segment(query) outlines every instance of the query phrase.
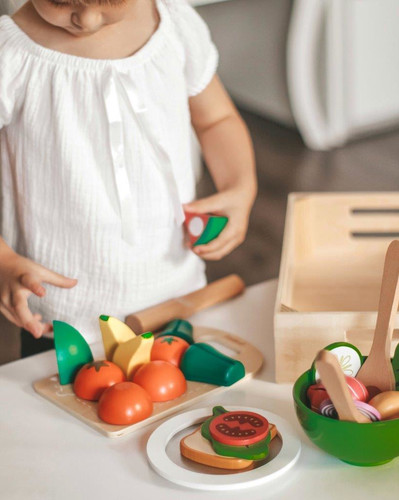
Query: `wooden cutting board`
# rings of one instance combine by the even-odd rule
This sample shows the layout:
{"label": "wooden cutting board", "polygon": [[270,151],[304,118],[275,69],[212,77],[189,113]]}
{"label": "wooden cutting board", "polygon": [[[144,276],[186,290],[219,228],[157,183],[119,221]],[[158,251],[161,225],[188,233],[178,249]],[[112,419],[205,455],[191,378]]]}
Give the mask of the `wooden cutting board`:
{"label": "wooden cutting board", "polygon": [[[197,382],[187,381],[187,390],[185,394],[174,400],[166,402],[154,403],[154,410],[151,416],[144,420],[128,426],[120,426],[108,424],[100,420],[97,414],[97,403],[80,399],[74,393],[71,384],[60,386],[57,373],[33,383],[34,390],[42,396],[103,434],[108,437],[118,437],[123,436],[185,408],[208,396],[212,396],[229,388],[230,387],[218,386]],[[228,355],[242,362],[245,368],[246,376],[235,384],[252,377],[260,368],[263,362],[263,357],[259,350],[240,337],[220,330],[206,327],[194,327],[194,342],[208,342],[218,350],[218,344],[234,352],[234,354],[228,353]]]}

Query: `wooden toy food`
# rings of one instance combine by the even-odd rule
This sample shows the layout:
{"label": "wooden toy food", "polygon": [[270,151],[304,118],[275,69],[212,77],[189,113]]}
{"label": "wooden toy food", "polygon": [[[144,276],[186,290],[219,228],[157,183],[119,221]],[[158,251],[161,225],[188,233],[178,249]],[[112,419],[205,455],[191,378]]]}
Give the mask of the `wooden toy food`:
{"label": "wooden toy food", "polygon": [[54,340],[60,384],[65,385],[73,382],[76,374],[83,365],[93,360],[91,349],[81,334],[77,330],[67,323],[60,321],[53,321]]}
{"label": "wooden toy food", "polygon": [[315,412],[319,412],[320,404],[327,399],[330,399],[325,388],[322,383],[317,383],[319,384],[314,384],[308,387],[307,392],[307,396],[310,404],[310,408]]}
{"label": "wooden toy food", "polygon": [[138,369],[133,378],[133,381],[145,389],[150,396],[153,402],[163,402],[175,399],[185,393],[187,386],[184,376],[180,369],[174,365],[165,361],[151,361]]}
{"label": "wooden toy food", "polygon": [[[359,412],[366,417],[370,421],[375,422],[381,420],[381,416],[379,412],[372,406],[364,402],[358,400],[354,400],[354,405]],[[338,418],[338,414],[336,409],[330,398],[322,402],[320,406],[320,413],[325,416],[336,419]]]}
{"label": "wooden toy food", "polygon": [[124,343],[136,337],[136,334],[125,323],[114,317],[105,315],[101,315],[99,318],[99,322],[104,348],[106,359],[111,361],[114,353],[119,344]]}
{"label": "wooden toy food", "polygon": [[387,391],[378,394],[369,401],[369,404],[375,408],[380,413],[382,421],[383,420],[399,418],[399,391]]}
{"label": "wooden toy food", "polygon": [[[206,383],[188,381],[185,394],[173,401],[157,403],[150,417],[130,425],[109,425],[97,418],[97,402],[85,401],[77,397],[73,391],[72,383],[61,387],[57,375],[50,374],[44,378],[36,381],[33,385],[36,392],[49,401],[104,435],[114,438],[129,434],[140,428],[164,418],[207,396],[214,397],[217,393],[221,393],[227,388]],[[243,363],[245,367],[245,379],[249,379],[258,371],[262,364],[263,356],[257,348],[246,341],[246,339],[230,333],[212,328],[199,326],[194,327],[194,338],[198,341],[205,340],[225,347],[234,350],[234,357]]]}
{"label": "wooden toy food", "polygon": [[210,441],[203,437],[201,433],[201,428],[198,428],[191,434],[183,438],[180,442],[180,451],[183,456],[195,462],[217,468],[235,470],[248,468],[252,466],[254,461],[233,457],[227,457],[217,454],[212,447]]}
{"label": "wooden toy food", "polygon": [[116,364],[123,370],[128,379],[130,379],[137,368],[143,364],[148,363],[151,357],[151,351],[154,341],[154,335],[150,332],[135,337],[117,346],[114,352],[112,360]]}
{"label": "wooden toy food", "polygon": [[184,223],[191,246],[195,246],[208,243],[217,237],[225,227],[228,221],[228,218],[224,216],[220,216],[209,214],[200,214],[185,212],[186,217]]}
{"label": "wooden toy food", "polygon": [[157,305],[132,314],[126,317],[126,323],[138,334],[148,331],[157,331],[167,323],[177,318],[187,318],[199,311],[219,303],[236,296],[244,291],[245,285],[242,279],[238,275],[233,274],[215,281],[200,289],[183,296],[172,299]]}
{"label": "wooden toy food", "polygon": [[213,347],[205,343],[195,343],[188,348],[183,356],[180,367],[186,379],[188,380],[224,386],[229,386],[236,382],[245,376],[245,369],[243,364],[239,361],[224,355]]}
{"label": "wooden toy food", "polygon": [[[363,358],[358,348],[352,344],[345,342],[335,342],[323,348],[328,351],[329,351],[336,356],[345,375],[355,378],[363,362]],[[315,362],[313,362],[311,370],[313,381],[317,383],[320,382],[320,377],[315,366]]]}
{"label": "wooden toy food", "polygon": [[161,360],[169,362],[179,367],[182,357],[185,352],[189,346],[188,342],[179,337],[171,336],[163,336],[155,339],[154,344],[151,351],[151,360]]}
{"label": "wooden toy food", "polygon": [[395,380],[395,385],[396,391],[399,391],[399,344],[398,344],[395,350],[394,357],[393,355],[392,362],[392,367],[394,372]]}
{"label": "wooden toy food", "polygon": [[271,437],[269,424],[266,418],[254,412],[240,411],[229,412],[220,406],[213,407],[213,415],[204,422],[201,427],[201,435],[211,443],[212,447],[217,454],[230,457],[242,458],[248,460],[262,460],[267,457],[269,450],[269,444]]}
{"label": "wooden toy food", "polygon": [[[200,427],[187,436],[181,439],[180,444],[180,451],[183,456],[195,462],[217,468],[234,470],[245,469],[251,467],[254,461],[233,457],[228,457],[217,454],[208,440],[203,437],[201,433],[201,427]],[[271,441],[277,434],[276,425],[270,424],[270,429]]]}
{"label": "wooden toy food", "polygon": [[151,415],[153,410],[153,404],[150,395],[140,386],[132,382],[122,382],[112,386],[105,390],[100,398],[98,405],[98,415],[100,419],[110,424],[119,425],[130,425],[145,419]]}
{"label": "wooden toy food", "polygon": [[73,388],[76,395],[81,398],[86,400],[97,401],[105,389],[117,383],[124,382],[126,379],[124,374],[120,367],[110,361],[104,360],[99,361],[95,361],[86,364],[80,369],[75,378]]}
{"label": "wooden toy food", "polygon": [[181,319],[175,319],[166,325],[166,326],[156,337],[167,336],[172,336],[179,337],[186,341],[188,344],[192,344],[194,342],[193,337],[193,326],[188,321]]}
{"label": "wooden toy food", "polygon": [[320,375],[322,383],[325,387],[334,405],[340,420],[351,421],[361,423],[369,423],[370,419],[358,411],[352,398],[345,380],[345,377],[342,371],[336,356],[330,352],[325,350],[321,350],[316,357],[316,367]]}
{"label": "wooden toy food", "polygon": [[[319,412],[320,405],[324,400],[329,399],[328,393],[322,383],[317,384],[310,385],[307,391],[307,395],[310,403],[310,407],[315,411]],[[349,389],[352,399],[362,401],[364,402],[368,400],[368,392],[365,386],[359,381],[356,378],[347,376],[345,374],[345,380]]]}
{"label": "wooden toy food", "polygon": [[371,395],[385,391],[391,391],[395,389],[395,377],[390,359],[390,350],[395,318],[398,309],[399,299],[399,289],[398,285],[399,271],[399,241],[395,240],[389,246],[386,254],[381,289],[377,320],[373,341],[369,355],[367,359],[359,371],[357,377],[368,389]]}

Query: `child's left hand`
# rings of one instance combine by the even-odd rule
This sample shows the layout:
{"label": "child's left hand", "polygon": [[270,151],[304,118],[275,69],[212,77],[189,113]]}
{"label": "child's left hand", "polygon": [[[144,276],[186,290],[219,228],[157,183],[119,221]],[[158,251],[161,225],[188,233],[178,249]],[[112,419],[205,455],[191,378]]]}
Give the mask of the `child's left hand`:
{"label": "child's left hand", "polygon": [[228,254],[241,244],[245,239],[247,231],[250,211],[252,207],[253,201],[249,196],[247,191],[237,188],[223,191],[205,198],[200,199],[184,205],[184,210],[188,212],[199,213],[203,214],[207,213],[227,216],[229,220],[225,228],[217,238],[205,245],[199,245],[192,248],[193,251],[202,258],[208,260],[219,260]]}

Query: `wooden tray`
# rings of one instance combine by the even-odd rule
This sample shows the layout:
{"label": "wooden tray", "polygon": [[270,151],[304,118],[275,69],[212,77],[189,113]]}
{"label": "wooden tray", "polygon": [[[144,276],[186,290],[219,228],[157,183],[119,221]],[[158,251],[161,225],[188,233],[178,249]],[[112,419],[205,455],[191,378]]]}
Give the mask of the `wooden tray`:
{"label": "wooden tray", "polygon": [[[185,408],[209,395],[214,395],[227,389],[229,387],[211,385],[203,383],[188,381],[186,393],[173,401],[154,403],[154,411],[150,417],[138,423],[128,426],[121,426],[111,425],[101,421],[97,415],[97,403],[83,400],[75,396],[71,384],[60,386],[57,374],[33,383],[34,390],[45,398],[89,425],[108,437],[118,437],[123,436],[156,421]],[[262,355],[259,350],[241,338],[223,331],[205,327],[194,327],[194,341],[199,342],[207,342],[217,348],[219,344],[223,353],[223,346],[236,354],[229,354],[244,364],[246,372],[246,376],[237,383],[252,377],[261,367],[263,360]]]}
{"label": "wooden tray", "polygon": [[[274,324],[276,367],[276,382],[292,382],[309,367],[318,351],[332,342],[347,341],[357,346],[364,355],[368,354],[374,333],[385,253],[390,242],[394,239],[399,239],[399,193],[354,193],[336,194],[293,193],[289,197],[278,290],[275,307]],[[393,334],[392,354],[399,340],[398,329]],[[394,325],[399,328],[399,317]]]}

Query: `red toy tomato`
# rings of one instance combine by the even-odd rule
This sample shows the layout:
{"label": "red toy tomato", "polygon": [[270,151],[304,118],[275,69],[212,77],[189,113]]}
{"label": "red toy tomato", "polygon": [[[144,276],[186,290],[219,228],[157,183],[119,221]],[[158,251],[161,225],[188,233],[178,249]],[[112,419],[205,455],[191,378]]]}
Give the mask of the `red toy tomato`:
{"label": "red toy tomato", "polygon": [[137,383],[149,393],[153,402],[157,402],[173,400],[183,394],[186,390],[187,385],[185,377],[179,368],[165,361],[152,361],[143,365],[138,369],[133,378],[133,382]]}
{"label": "red toy tomato", "polygon": [[242,446],[254,444],[266,438],[269,432],[269,424],[266,418],[254,412],[244,411],[233,411],[221,414],[216,417],[210,422],[209,429],[212,438],[223,444],[235,446]]}
{"label": "red toy tomato", "polygon": [[189,346],[188,342],[183,339],[179,337],[171,336],[164,336],[156,339],[154,342],[151,353],[151,360],[161,360],[169,362],[178,367],[184,353]]}
{"label": "red toy tomato", "polygon": [[310,404],[310,408],[314,411],[319,413],[320,406],[323,401],[329,398],[327,391],[321,383],[317,383],[312,385],[308,387],[307,392],[307,396],[309,400]]}
{"label": "red toy tomato", "polygon": [[124,373],[116,364],[106,360],[96,361],[85,364],[78,372],[74,381],[73,388],[76,395],[82,399],[94,401],[98,400],[105,389],[115,384],[126,380]]}
{"label": "red toy tomato", "polygon": [[145,419],[151,415],[153,410],[153,406],[150,395],[140,386],[132,382],[123,382],[114,385],[104,391],[99,401],[98,408],[98,415],[100,419],[108,423],[116,425],[130,425]]}

